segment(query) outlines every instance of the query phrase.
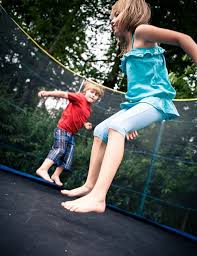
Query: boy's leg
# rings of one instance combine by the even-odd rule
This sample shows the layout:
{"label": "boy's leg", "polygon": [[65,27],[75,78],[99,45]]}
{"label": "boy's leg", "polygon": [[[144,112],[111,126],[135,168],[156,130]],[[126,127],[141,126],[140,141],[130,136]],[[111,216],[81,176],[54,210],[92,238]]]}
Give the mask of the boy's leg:
{"label": "boy's leg", "polygon": [[53,181],[50,177],[48,173],[48,171],[50,168],[54,163],[55,162],[50,159],[46,158],[40,167],[36,170],[36,174],[46,180],[50,182],[54,182]]}
{"label": "boy's leg", "polygon": [[106,145],[102,140],[97,137],[94,137],[94,139],[91,154],[89,168],[88,175],[85,184],[77,188],[70,190],[62,190],[61,193],[68,196],[82,196],[87,194],[91,191],[95,184],[99,174],[100,168],[103,158],[106,146]]}
{"label": "boy's leg", "polygon": [[65,152],[66,142],[65,135],[65,131],[62,130],[58,128],[55,128],[53,136],[54,136],[54,140],[52,148],[48,154],[47,157],[38,170],[37,168],[36,174],[43,178],[44,179],[50,182],[53,182],[48,173],[49,168],[55,163],[57,164],[57,163],[62,156]]}
{"label": "boy's leg", "polygon": [[60,166],[56,168],[52,176],[51,177],[51,178],[55,183],[56,184],[59,186],[63,186],[63,184],[60,179],[60,176],[63,171],[64,168],[61,166]]}

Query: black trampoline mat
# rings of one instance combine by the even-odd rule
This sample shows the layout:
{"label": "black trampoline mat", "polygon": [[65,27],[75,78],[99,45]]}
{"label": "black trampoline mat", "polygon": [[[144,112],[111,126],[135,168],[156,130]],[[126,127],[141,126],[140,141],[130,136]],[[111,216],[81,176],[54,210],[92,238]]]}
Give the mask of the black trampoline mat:
{"label": "black trampoline mat", "polygon": [[151,225],[123,215],[108,209],[104,214],[98,214],[92,213],[84,214],[72,213],[63,209],[60,204],[68,198],[61,195],[59,191],[47,186],[16,175],[0,171],[0,251],[0,256],[46,256],[112,256],[164,256],[197,256],[197,246],[194,242]]}

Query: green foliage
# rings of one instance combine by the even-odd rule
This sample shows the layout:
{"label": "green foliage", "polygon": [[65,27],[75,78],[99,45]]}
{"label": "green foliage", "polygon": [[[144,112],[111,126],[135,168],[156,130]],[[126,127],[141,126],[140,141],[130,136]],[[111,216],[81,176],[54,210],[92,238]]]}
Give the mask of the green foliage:
{"label": "green foliage", "polygon": [[[82,0],[66,1],[61,0],[53,1],[39,1],[21,0],[17,1],[13,0],[3,0],[2,5],[17,22],[41,45],[55,57],[68,67],[77,72],[88,77],[99,80],[107,86],[113,88],[116,84],[121,90],[126,91],[126,81],[121,79],[120,71],[118,67],[120,59],[117,55],[115,48],[116,44],[113,35],[111,34],[110,19],[110,14],[111,6],[115,2],[111,0],[105,1],[98,1],[94,0],[86,1]],[[152,0],[148,1],[152,8],[152,24],[157,26],[175,30],[188,34],[195,39],[197,36],[196,30],[197,22],[194,11],[197,7],[197,1],[171,1]],[[169,71],[175,73],[177,78],[180,78],[183,90],[176,84],[177,88],[181,98],[190,95],[190,90],[183,82],[183,77],[187,76],[186,66],[191,66],[191,60],[183,61],[184,53],[181,48],[164,45],[168,52],[166,52],[167,64]],[[105,40],[104,35],[105,32],[112,35],[104,45]],[[98,48],[103,50],[105,53],[101,60],[98,52]],[[98,33],[104,39],[98,44]]]}
{"label": "green foliage", "polygon": [[52,119],[47,112],[40,109],[18,109],[16,104],[8,102],[2,101],[0,102],[4,102],[0,106],[2,117],[0,125],[1,133],[1,148],[0,146],[1,154],[1,163],[15,168],[34,173],[36,168],[39,166],[47,154],[52,142],[53,135],[53,130],[56,125],[56,120]]}
{"label": "green foliage", "polygon": [[190,65],[192,66],[186,66],[183,73],[182,74],[174,72],[171,72],[169,75],[171,81],[173,85],[177,92],[177,96],[176,97],[180,99],[183,98],[188,98],[188,99],[197,97],[197,68],[195,64]]}

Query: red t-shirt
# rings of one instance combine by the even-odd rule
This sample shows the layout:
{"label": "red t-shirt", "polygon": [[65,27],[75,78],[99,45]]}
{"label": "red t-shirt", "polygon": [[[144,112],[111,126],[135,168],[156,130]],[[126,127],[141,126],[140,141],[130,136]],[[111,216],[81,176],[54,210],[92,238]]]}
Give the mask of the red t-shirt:
{"label": "red t-shirt", "polygon": [[91,111],[90,103],[88,102],[87,101],[83,93],[68,93],[69,104],[68,105],[64,110],[58,123],[57,127],[67,131],[73,134],[75,134],[79,129],[83,127],[84,123],[86,122],[90,115]]}

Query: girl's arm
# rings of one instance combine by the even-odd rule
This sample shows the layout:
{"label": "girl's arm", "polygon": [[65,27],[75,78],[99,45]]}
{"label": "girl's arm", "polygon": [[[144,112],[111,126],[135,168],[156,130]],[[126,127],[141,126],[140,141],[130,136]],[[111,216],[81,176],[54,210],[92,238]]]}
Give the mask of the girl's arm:
{"label": "girl's arm", "polygon": [[68,93],[63,91],[40,91],[39,93],[38,91],[38,96],[41,97],[55,97],[64,98],[68,99]]}
{"label": "girl's arm", "polygon": [[136,39],[143,40],[149,42],[164,43],[173,45],[181,47],[193,60],[197,65],[197,45],[195,42],[189,35],[175,31],[161,28],[150,25],[141,25],[136,28],[135,35]]}
{"label": "girl's arm", "polygon": [[131,140],[135,139],[138,135],[138,132],[136,131],[131,131],[133,132],[129,132],[126,136],[127,140]]}

